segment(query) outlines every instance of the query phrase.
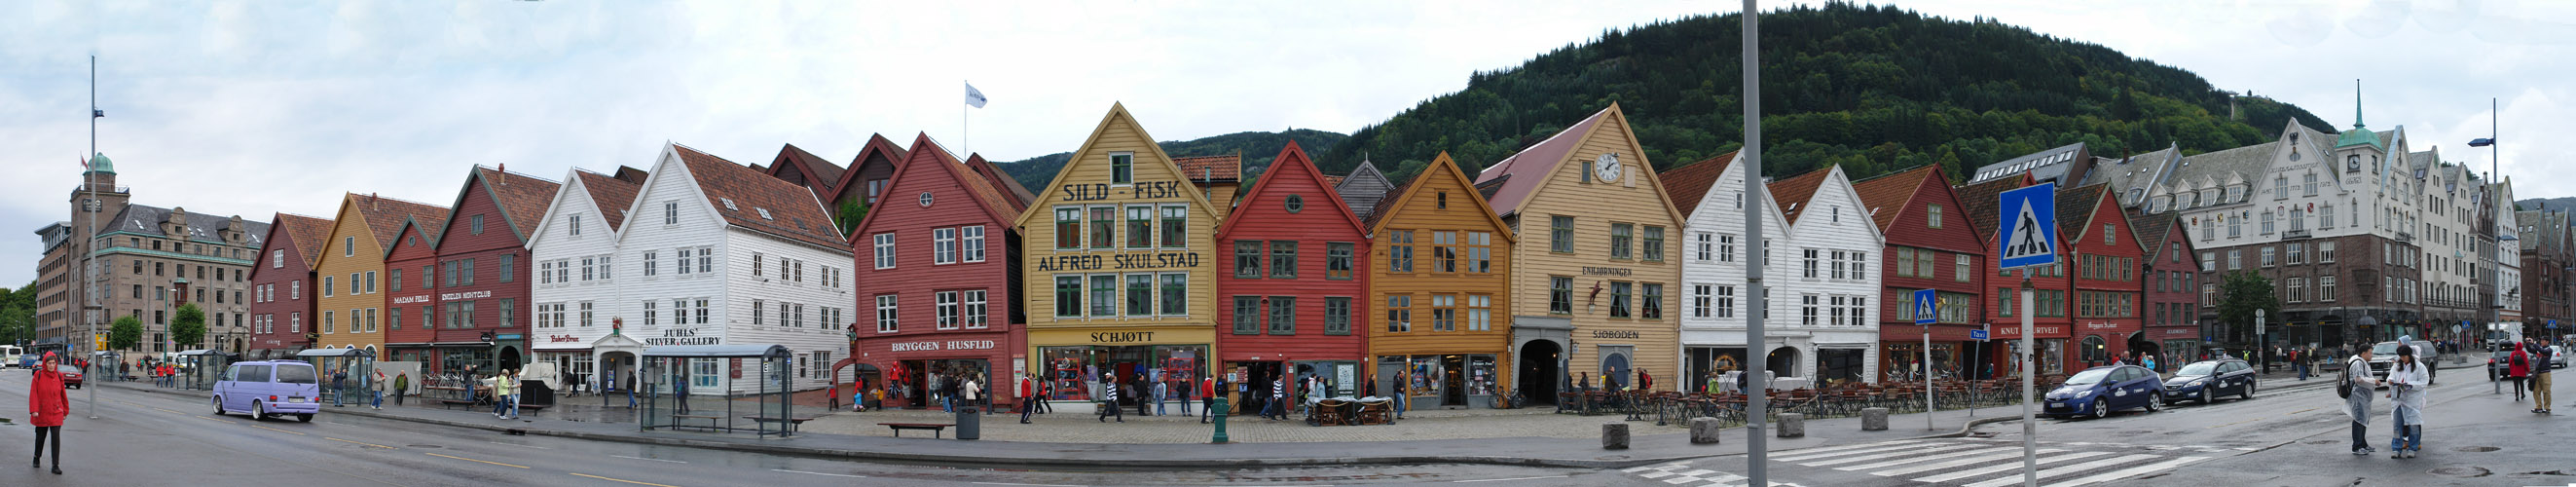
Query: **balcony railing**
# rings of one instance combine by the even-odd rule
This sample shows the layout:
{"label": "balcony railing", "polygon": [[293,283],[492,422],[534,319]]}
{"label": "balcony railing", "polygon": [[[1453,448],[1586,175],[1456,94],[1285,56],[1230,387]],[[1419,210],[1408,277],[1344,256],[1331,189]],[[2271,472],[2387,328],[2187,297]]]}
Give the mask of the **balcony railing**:
{"label": "balcony railing", "polygon": [[2283,232],[2283,239],[2287,240],[2304,239],[2310,238],[2310,231],[2305,229],[2292,229]]}
{"label": "balcony railing", "polygon": [[2413,238],[2410,232],[2397,232],[2395,235],[2395,240],[2402,243],[2411,242]]}

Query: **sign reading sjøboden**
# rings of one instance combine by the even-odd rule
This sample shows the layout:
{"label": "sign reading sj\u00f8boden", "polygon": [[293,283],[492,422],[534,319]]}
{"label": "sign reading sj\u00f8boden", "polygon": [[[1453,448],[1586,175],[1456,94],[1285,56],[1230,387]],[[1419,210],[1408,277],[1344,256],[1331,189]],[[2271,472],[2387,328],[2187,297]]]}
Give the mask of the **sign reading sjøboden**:
{"label": "sign reading sj\u00f8boden", "polygon": [[1999,251],[1998,266],[2001,270],[2058,264],[2058,240],[2056,232],[2054,205],[2055,183],[2051,182],[2007,191],[1999,194],[1997,243]]}
{"label": "sign reading sj\u00f8boden", "polygon": [[1936,295],[1936,291],[1932,289],[1915,290],[1912,295],[1915,324],[1922,325],[1932,324],[1938,322],[1938,313]]}

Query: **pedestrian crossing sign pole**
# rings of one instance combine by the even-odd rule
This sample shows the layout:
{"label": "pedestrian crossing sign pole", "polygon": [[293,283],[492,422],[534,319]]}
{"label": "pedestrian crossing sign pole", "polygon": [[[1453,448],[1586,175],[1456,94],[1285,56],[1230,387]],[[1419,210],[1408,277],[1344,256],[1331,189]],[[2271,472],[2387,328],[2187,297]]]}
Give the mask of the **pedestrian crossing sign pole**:
{"label": "pedestrian crossing sign pole", "polygon": [[1998,269],[2021,269],[2020,304],[2020,345],[2015,355],[2021,371],[2023,444],[2023,485],[2037,487],[2036,430],[2032,405],[2035,394],[2033,324],[2035,292],[2028,275],[2037,268],[2057,264],[2059,245],[2054,207],[2055,183],[2041,184],[2002,192],[1999,196],[1997,231]]}

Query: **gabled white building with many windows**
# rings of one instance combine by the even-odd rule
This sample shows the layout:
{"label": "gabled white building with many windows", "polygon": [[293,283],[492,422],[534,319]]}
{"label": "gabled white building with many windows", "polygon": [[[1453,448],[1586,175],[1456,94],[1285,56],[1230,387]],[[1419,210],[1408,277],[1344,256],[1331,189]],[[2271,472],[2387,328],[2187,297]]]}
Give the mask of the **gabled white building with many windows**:
{"label": "gabled white building with many windows", "polygon": [[529,340],[538,362],[571,363],[564,371],[596,380],[615,380],[618,388],[629,387],[638,353],[643,345],[638,337],[640,321],[626,319],[626,329],[613,339],[608,338],[618,327],[618,305],[626,301],[618,294],[619,276],[634,277],[640,268],[617,269],[616,232],[631,206],[644,175],[641,171],[623,171],[616,177],[573,168],[569,172],[528,243],[532,272]]}
{"label": "gabled white building with many windows", "polygon": [[1758,306],[1745,287],[1751,249],[1744,233],[1745,216],[1760,213],[1771,249],[1765,278],[1771,300],[1765,326],[1767,370],[1780,379],[1871,381],[1877,377],[1878,330],[1873,317],[1888,305],[1874,302],[1881,290],[1876,270],[1885,240],[1838,165],[1769,184],[1755,202],[1744,191],[1744,170],[1731,154],[1667,171],[1661,176],[1674,201],[1688,216],[1683,230],[1681,328],[1685,379],[1703,381],[1711,373],[1745,369],[1746,322]]}
{"label": "gabled white building with many windows", "polygon": [[[621,335],[639,341],[646,348],[668,345],[783,345],[795,353],[792,390],[818,389],[830,383],[829,367],[848,346],[845,330],[853,297],[846,267],[852,260],[845,241],[810,191],[735,163],[684,146],[667,144],[630,201],[616,204],[590,197],[558,198],[538,238],[529,243],[539,271],[553,274],[536,282],[537,335],[600,336],[594,343],[611,340],[602,329],[622,321]],[[759,391],[760,383],[734,379],[722,363],[701,360],[686,371],[692,395]],[[620,224],[593,223],[592,212],[617,214]],[[583,302],[591,303],[587,331],[573,332],[584,328]],[[581,239],[570,238],[576,220],[581,221]],[[761,377],[759,370],[743,370],[741,377]],[[578,188],[601,182],[576,178]]]}

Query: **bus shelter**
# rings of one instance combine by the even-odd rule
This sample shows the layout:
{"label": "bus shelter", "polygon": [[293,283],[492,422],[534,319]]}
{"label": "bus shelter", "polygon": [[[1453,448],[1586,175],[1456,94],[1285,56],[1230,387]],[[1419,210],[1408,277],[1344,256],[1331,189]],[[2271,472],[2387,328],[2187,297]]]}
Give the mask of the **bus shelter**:
{"label": "bus shelter", "polygon": [[296,359],[314,364],[316,373],[324,383],[324,394],[330,398],[336,407],[346,401],[362,401],[373,396],[376,386],[371,380],[376,360],[371,350],[356,348],[331,348],[327,349],[310,349],[297,353]]}
{"label": "bus shelter", "polygon": [[[642,410],[638,421],[640,430],[696,428],[739,432],[741,422],[748,421],[759,437],[792,435],[794,423],[803,419],[791,417],[789,374],[794,366],[791,351],[780,344],[758,345],[692,345],[652,347],[640,355]],[[745,394],[756,400],[749,411],[740,410],[736,405]],[[693,404],[692,397],[709,397],[721,406],[702,402]]]}
{"label": "bus shelter", "polygon": [[202,349],[179,352],[175,357],[174,363],[179,369],[179,387],[190,390],[210,390],[220,378],[223,372],[235,358],[224,352]]}

